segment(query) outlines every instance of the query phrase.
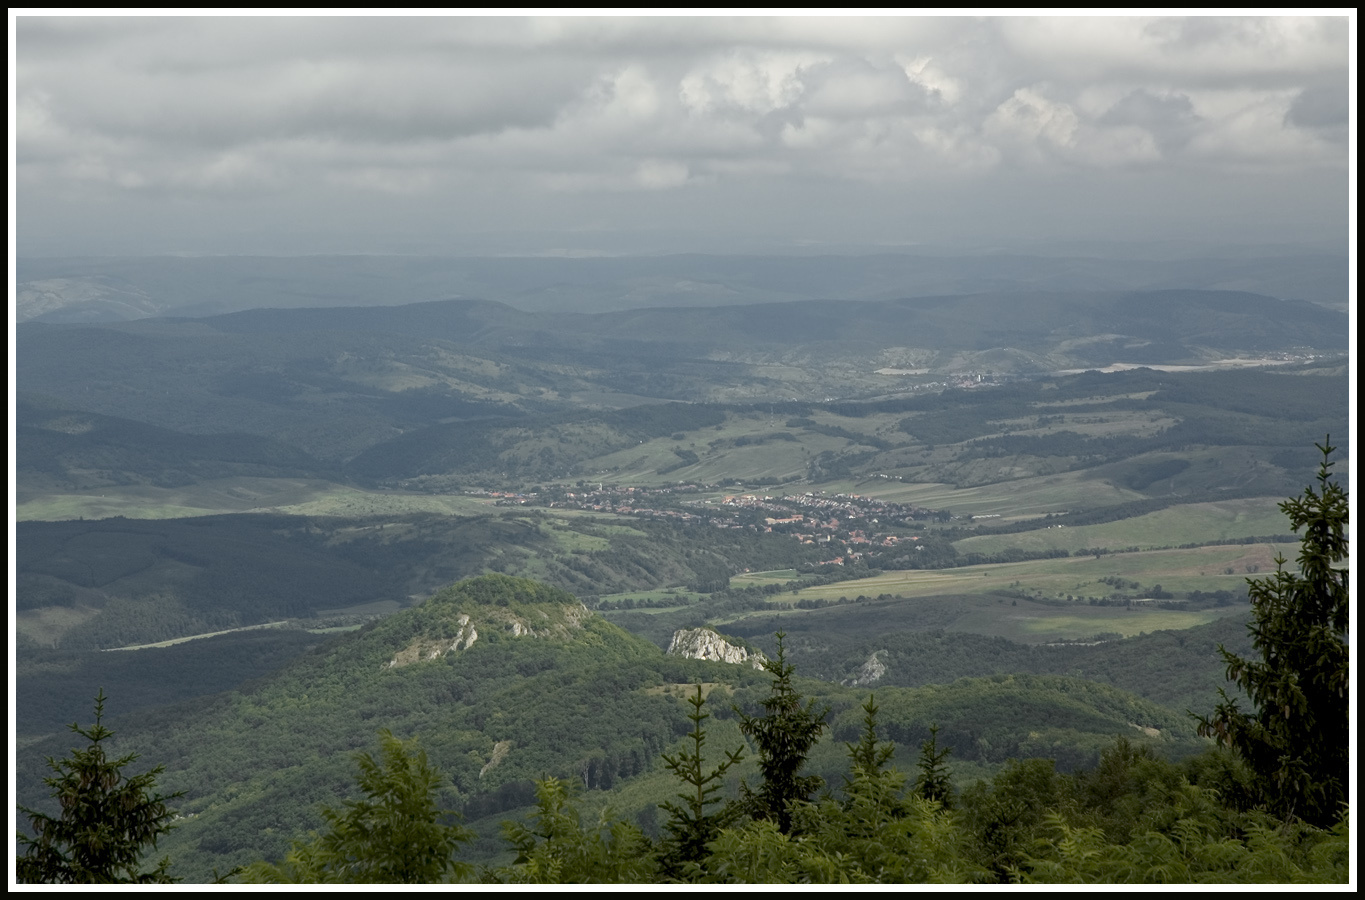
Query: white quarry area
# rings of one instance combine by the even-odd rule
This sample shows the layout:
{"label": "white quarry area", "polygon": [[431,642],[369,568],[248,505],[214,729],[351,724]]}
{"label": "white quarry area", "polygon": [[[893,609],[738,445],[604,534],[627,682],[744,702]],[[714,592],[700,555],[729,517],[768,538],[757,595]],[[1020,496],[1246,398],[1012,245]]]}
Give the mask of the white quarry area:
{"label": "white quarry area", "polygon": [[764,654],[731,644],[715,632],[707,628],[680,629],[674,633],[667,651],[667,655],[737,664],[747,664],[760,670],[767,659]]}

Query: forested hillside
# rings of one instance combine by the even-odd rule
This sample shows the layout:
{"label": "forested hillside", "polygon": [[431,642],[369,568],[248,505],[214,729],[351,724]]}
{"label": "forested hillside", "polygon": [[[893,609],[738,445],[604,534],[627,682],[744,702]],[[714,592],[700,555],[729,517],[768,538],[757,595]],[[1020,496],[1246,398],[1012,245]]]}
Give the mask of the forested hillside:
{"label": "forested hillside", "polygon": [[[20,802],[52,815],[42,758],[62,759],[102,685],[110,753],[139,753],[183,816],[157,846],[171,857],[170,875],[195,882],[257,862],[243,878],[330,878],[307,836],[355,807],[353,753],[377,750],[366,771],[433,785],[420,803],[462,815],[470,834],[439,818],[439,876],[504,880],[993,880],[1138,878],[1136,865],[1200,877],[1335,878],[1345,831],[1301,829],[1237,757],[1215,750],[1190,716],[1219,708],[1221,686],[1244,705],[1257,687],[1226,684],[1227,652],[1251,658],[1254,587],[1299,540],[1276,503],[1313,477],[1312,439],[1346,433],[1348,384],[1336,320],[1264,297],[1195,294],[994,296],[866,303],[855,318],[839,303],[722,310],[649,310],[606,317],[531,314],[489,303],[442,303],[385,309],[249,311],[210,319],[21,328],[15,626]],[[773,713],[773,676],[810,714],[794,806],[775,805],[761,717]],[[674,632],[708,627],[797,668],[783,674],[665,655]],[[741,746],[700,807],[677,796]],[[980,325],[1038,318],[1008,340]],[[1100,359],[1159,367],[1070,372]]]}

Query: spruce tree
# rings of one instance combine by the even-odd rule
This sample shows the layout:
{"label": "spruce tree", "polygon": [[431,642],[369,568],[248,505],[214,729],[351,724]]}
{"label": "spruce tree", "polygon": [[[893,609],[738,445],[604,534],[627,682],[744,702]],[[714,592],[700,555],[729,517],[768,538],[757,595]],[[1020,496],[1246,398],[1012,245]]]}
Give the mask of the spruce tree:
{"label": "spruce tree", "polygon": [[1347,493],[1331,479],[1330,443],[1317,445],[1323,456],[1315,489],[1310,485],[1300,496],[1280,504],[1296,533],[1303,531],[1296,572],[1285,571],[1285,558],[1277,558],[1277,572],[1266,578],[1248,580],[1254,618],[1249,628],[1260,661],[1244,659],[1221,648],[1228,676],[1254,704],[1254,712],[1244,712],[1226,693],[1211,718],[1200,718],[1199,733],[1214,737],[1244,757],[1260,779],[1270,811],[1285,819],[1297,818],[1324,828],[1338,819],[1347,791],[1349,739],[1349,667],[1347,641],[1349,594],[1348,540],[1349,502]]}
{"label": "spruce tree", "polygon": [[922,743],[918,763],[919,773],[915,787],[916,794],[922,798],[939,804],[944,810],[952,807],[953,791],[950,772],[946,761],[951,752],[951,748],[946,747],[940,750],[937,744],[937,724],[930,727],[931,737]]}
{"label": "spruce tree", "polygon": [[101,723],[105,698],[102,689],[95,699],[95,723],[88,729],[73,723],[71,729],[89,742],[88,747],[72,749],[69,758],[58,761],[49,757],[46,764],[56,774],[45,779],[61,809],[60,815],[55,817],[20,806],[36,836],[18,834],[18,842],[23,851],[16,859],[16,878],[21,883],[83,884],[96,883],[170,883],[169,859],[163,858],[152,870],[142,871],[142,858],[170,829],[174,813],[166,804],[182,794],[165,796],[155,793],[155,781],[164,769],[160,766],[140,775],[125,778],[123,769],[138,759],[134,753],[110,761],[103,745],[114,734]]}
{"label": "spruce tree", "polygon": [[660,853],[660,864],[666,877],[681,878],[686,863],[702,863],[708,854],[707,844],[718,836],[721,829],[732,823],[740,812],[733,804],[728,802],[712,812],[707,809],[722,801],[716,796],[722,789],[724,776],[730,767],[742,761],[743,750],[726,751],[725,758],[709,770],[705,770],[703,749],[706,737],[702,724],[710,715],[703,712],[704,702],[701,685],[696,685],[694,694],[687,699],[693,710],[687,718],[694,724],[689,736],[691,747],[675,755],[663,754],[663,762],[685,785],[686,791],[677,795],[682,804],[668,801],[660,806],[671,815],[664,827],[666,834]]}
{"label": "spruce tree", "polygon": [[255,863],[243,870],[243,880],[258,883],[388,883],[417,884],[447,881],[467,874],[471,868],[454,857],[460,846],[475,837],[470,830],[447,820],[455,814],[436,805],[443,778],[432,766],[415,739],[403,742],[384,729],[380,732],[381,755],[357,754],[358,784],[365,798],[346,802],[343,808],[322,811],[329,830],[307,842],[296,841],[281,864]]}
{"label": "spruce tree", "polygon": [[752,818],[774,821],[782,834],[789,834],[792,829],[791,804],[809,801],[812,795],[824,786],[823,778],[800,774],[812,748],[826,728],[825,719],[829,712],[829,707],[817,711],[814,699],[803,704],[804,699],[791,684],[794,667],[785,661],[784,633],[777,633],[777,657],[763,662],[764,669],[774,676],[770,696],[762,702],[764,715],[750,716],[737,709],[742,732],[757,745],[763,782],[756,791],[741,784],[742,800]]}

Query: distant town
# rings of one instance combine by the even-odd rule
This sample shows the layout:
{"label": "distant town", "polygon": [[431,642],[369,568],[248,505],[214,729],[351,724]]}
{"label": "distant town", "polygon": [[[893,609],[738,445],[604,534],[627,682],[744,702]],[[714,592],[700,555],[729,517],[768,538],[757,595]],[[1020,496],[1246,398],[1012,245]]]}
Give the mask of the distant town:
{"label": "distant town", "polygon": [[752,493],[723,494],[725,486],[699,483],[685,483],[662,487],[628,487],[603,484],[528,492],[470,490],[469,495],[487,497],[499,506],[531,506],[670,519],[715,527],[785,534],[805,545],[828,545],[834,555],[821,564],[839,564],[862,557],[864,550],[920,541],[924,524],[951,520],[950,512],[852,494],[815,491],[780,496]]}

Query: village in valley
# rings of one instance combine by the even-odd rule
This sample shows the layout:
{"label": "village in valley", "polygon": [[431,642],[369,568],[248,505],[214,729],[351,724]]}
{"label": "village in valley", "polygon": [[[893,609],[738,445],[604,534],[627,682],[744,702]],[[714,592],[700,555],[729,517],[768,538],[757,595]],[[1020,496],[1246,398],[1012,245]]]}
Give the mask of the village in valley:
{"label": "village in valley", "polygon": [[861,558],[866,550],[920,542],[925,523],[947,523],[951,518],[950,512],[854,494],[813,491],[777,496],[753,493],[724,493],[726,486],[692,483],[655,487],[580,484],[573,490],[547,488],[532,492],[471,491],[471,495],[488,497],[498,506],[523,506],[578,510],[631,516],[666,518],[681,522],[767,533],[787,534],[804,545],[827,545],[832,554],[819,565],[838,565]]}

